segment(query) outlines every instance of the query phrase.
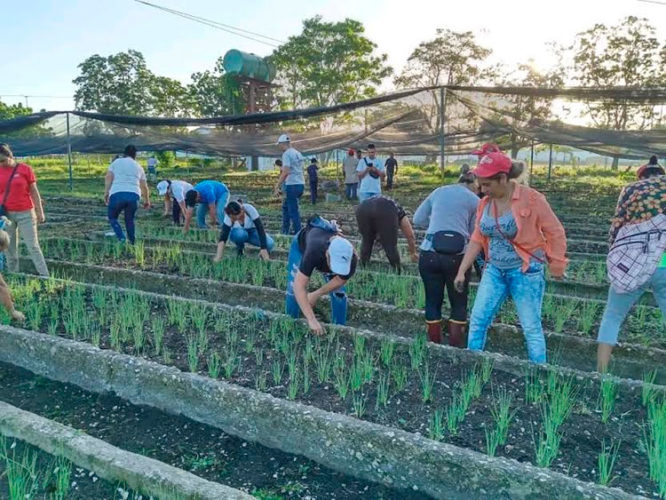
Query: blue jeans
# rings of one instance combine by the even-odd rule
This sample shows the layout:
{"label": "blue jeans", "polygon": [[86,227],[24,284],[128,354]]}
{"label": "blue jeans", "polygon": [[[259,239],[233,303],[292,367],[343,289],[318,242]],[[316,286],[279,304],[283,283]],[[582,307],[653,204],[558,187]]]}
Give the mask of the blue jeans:
{"label": "blue jeans", "polygon": [[310,181],[309,187],[310,187],[311,202],[312,204],[316,204],[318,188],[318,182],[316,181]]}
{"label": "blue jeans", "polygon": [[[302,258],[302,254],[299,247],[297,233],[292,242],[288,258],[287,273],[286,310],[286,314],[296,318],[300,317],[301,311],[294,294],[293,284]],[[331,316],[333,324],[345,325],[347,314],[347,302],[346,287],[335,290],[329,294],[331,303]],[[325,279],[327,283],[333,276],[326,274]]]}
{"label": "blue jeans", "polygon": [[380,193],[373,193],[359,192],[358,195],[359,202],[361,202],[361,203],[366,200],[376,196],[379,196]]}
{"label": "blue jeans", "polygon": [[533,263],[525,273],[520,268],[505,270],[501,270],[488,262],[479,285],[470,320],[468,342],[468,350],[483,350],[486,342],[487,331],[505,299],[510,295],[514,301],[526,341],[528,357],[531,362],[538,363],[546,363],[546,344],[541,322],[541,315],[542,303],[545,289],[544,264]]}
{"label": "blue jeans", "polygon": [[125,241],[125,235],[121,226],[118,220],[120,213],[124,212],[124,219],[127,232],[127,236],[131,244],[135,244],[135,229],[134,220],[140,198],[138,194],[130,192],[119,192],[111,195],[109,199],[108,210],[108,216],[109,222],[119,241]]}
{"label": "blue jeans", "polygon": [[358,183],[349,183],[345,184],[345,192],[347,200],[352,200],[357,198],[357,193]]}
{"label": "blue jeans", "polygon": [[[223,223],[224,217],[224,208],[226,207],[230,194],[227,190],[222,196],[215,201],[216,209],[217,223],[220,227]],[[206,228],[206,216],[208,213],[209,207],[209,203],[205,202],[198,203],[196,212],[197,224],[199,228]]]}
{"label": "blue jeans", "polygon": [[[236,244],[237,248],[240,250],[244,249],[245,244],[249,244],[260,248],[260,242],[258,233],[256,229],[247,229],[239,227],[235,227],[231,229],[229,236],[230,241]],[[267,249],[270,253],[274,247],[274,240],[268,235],[266,235]]]}
{"label": "blue jeans", "polygon": [[666,326],[666,268],[658,268],[653,276],[645,285],[634,291],[620,294],[614,291],[612,287],[609,288],[608,299],[601,322],[597,340],[597,342],[612,345],[616,344],[620,328],[624,321],[630,309],[648,288],[651,287],[653,292],[654,297],[660,308],[662,315],[662,320]]}
{"label": "blue jeans", "polygon": [[285,185],[285,194],[282,205],[282,234],[296,234],[301,228],[301,222],[299,210],[299,198],[303,195],[304,189],[304,184],[300,184],[296,185]]}

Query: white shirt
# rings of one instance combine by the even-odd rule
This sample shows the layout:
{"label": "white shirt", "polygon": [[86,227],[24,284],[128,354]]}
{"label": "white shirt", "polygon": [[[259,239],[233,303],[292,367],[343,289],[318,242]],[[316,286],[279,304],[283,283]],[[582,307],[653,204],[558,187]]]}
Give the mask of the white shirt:
{"label": "white shirt", "polygon": [[173,198],[178,202],[184,202],[186,193],[194,188],[191,184],[184,181],[178,180],[172,180],[170,187],[170,192]]}
{"label": "white shirt", "polygon": [[134,193],[141,196],[140,182],[146,180],[146,176],[142,167],[133,159],[129,157],[122,157],[113,161],[108,170],[114,175],[109,194],[112,195],[121,192],[127,192]]}
{"label": "white shirt", "polygon": [[231,218],[225,213],[223,224],[232,227],[242,227],[247,230],[255,228],[254,220],[259,219],[259,214],[255,207],[247,203],[243,203],[243,207],[245,211],[245,215],[244,222],[242,226],[239,222],[232,223]]}
{"label": "white shirt", "polygon": [[299,151],[292,147],[283,152],[282,159],[283,166],[289,168],[289,173],[285,181],[285,185],[304,185],[305,181],[304,177],[303,168],[304,158]]}
{"label": "white shirt", "polygon": [[[362,179],[361,178],[358,193],[370,193],[381,194],[381,181],[380,177],[374,178],[368,174]],[[357,168],[357,172],[362,172],[367,168],[372,165],[380,171],[385,171],[385,167],[378,158],[372,159],[365,157],[358,162]]]}
{"label": "white shirt", "polygon": [[147,165],[148,167],[152,167],[156,166],[158,162],[157,162],[156,158],[152,157],[149,157],[147,161]]}

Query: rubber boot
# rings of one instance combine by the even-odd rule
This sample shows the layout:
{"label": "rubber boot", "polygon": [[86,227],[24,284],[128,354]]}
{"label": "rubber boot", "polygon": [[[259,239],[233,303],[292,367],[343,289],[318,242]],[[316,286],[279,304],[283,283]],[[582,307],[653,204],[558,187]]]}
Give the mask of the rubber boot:
{"label": "rubber boot", "polygon": [[466,322],[457,321],[449,318],[448,325],[449,341],[449,345],[456,347],[463,348],[467,347],[467,341]]}
{"label": "rubber boot", "polygon": [[427,327],[427,334],[428,340],[435,343],[440,344],[442,343],[442,320],[434,320],[432,321],[426,321]]}

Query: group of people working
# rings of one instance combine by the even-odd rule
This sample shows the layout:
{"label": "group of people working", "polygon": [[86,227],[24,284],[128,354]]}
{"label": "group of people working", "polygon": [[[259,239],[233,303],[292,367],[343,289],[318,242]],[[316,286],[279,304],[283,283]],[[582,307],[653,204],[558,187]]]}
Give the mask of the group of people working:
{"label": "group of people working", "polygon": [[[387,176],[386,167],[377,160],[374,145],[367,145],[367,155],[354,159],[359,182],[356,218],[361,239],[360,257],[335,222],[315,216],[302,227],[297,199],[304,193],[303,156],[292,146],[286,134],[277,141],[283,152],[275,193],[283,197],[282,233],[293,235],[287,262],[286,312],[293,317],[304,316],[315,335],[325,331],[313,312],[318,299],[330,294],[333,324],[346,324],[347,311],[346,282],[353,277],[358,265],[368,264],[375,242],[382,244],[390,264],[399,272],[401,264],[398,249],[399,230],[405,235],[411,260],[417,263],[426,294],[425,317],[429,341],[441,344],[447,334],[449,345],[483,351],[489,327],[505,300],[510,296],[516,308],[526,341],[528,359],[535,363],[546,363],[546,344],[541,321],[541,309],[546,285],[545,272],[548,268],[551,279],[561,280],[567,266],[565,230],[543,195],[519,181],[525,164],[512,160],[493,144],[485,144],[473,153],[479,157],[476,169],[463,168],[457,183],[436,188],[418,207],[412,220],[395,200],[381,194],[381,180]],[[639,180],[623,188],[612,222],[608,265],[611,285],[598,336],[598,370],[606,370],[622,324],[631,307],[649,287],[666,319],[666,237],[666,173],[654,157],[638,171]],[[275,243],[267,233],[257,208],[247,202],[229,201],[230,191],[222,181],[205,180],[193,185],[183,180],[163,180],[157,184],[157,191],[164,199],[164,215],[188,232],[195,213],[197,226],[205,229],[207,214],[211,225],[221,227],[215,261],[221,261],[228,240],[236,244],[238,256],[243,254],[246,243],[258,247],[260,259],[268,260]],[[18,271],[18,236],[22,237],[39,275],[49,276],[37,237],[37,223],[46,220],[34,173],[28,165],[16,161],[9,146],[3,143],[0,148],[0,252],[6,251],[8,271]],[[136,242],[134,218],[142,197],[144,208],[150,208],[150,192],[143,168],[136,162],[136,148],[130,145],[112,162],[106,174],[104,198],[111,227],[120,241]],[[481,254],[486,260],[469,320],[467,316],[468,291],[472,267]],[[24,315],[15,310],[9,290],[0,274],[0,301],[15,319],[22,320]],[[309,293],[308,284],[315,270],[324,274],[325,285]],[[412,225],[426,229],[419,253]],[[442,312],[445,291],[450,303],[450,317],[444,322]],[[117,219],[124,212],[126,237]],[[352,180],[346,168],[352,163],[345,158],[345,180]],[[639,244],[648,251],[633,252],[629,249]],[[358,154],[350,149],[349,158]]]}

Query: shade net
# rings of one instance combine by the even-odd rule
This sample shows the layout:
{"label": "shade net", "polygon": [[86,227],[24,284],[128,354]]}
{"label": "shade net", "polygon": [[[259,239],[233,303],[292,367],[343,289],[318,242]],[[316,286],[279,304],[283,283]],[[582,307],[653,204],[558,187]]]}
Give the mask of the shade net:
{"label": "shade net", "polygon": [[[68,153],[68,143],[74,153],[118,153],[130,142],[143,151],[175,150],[209,155],[232,156],[242,155],[277,156],[276,138],[282,133],[289,133],[293,146],[305,153],[313,154],[351,147],[363,147],[371,141],[381,150],[390,150],[399,155],[438,155],[442,150],[448,155],[467,154],[480,143],[493,141],[510,150],[534,143],[566,145],[604,155],[639,159],[651,154],[666,155],[666,130],[645,123],[623,130],[575,125],[557,119],[557,109],[573,102],[582,109],[591,104],[621,109],[659,109],[666,101],[666,89],[605,88],[601,89],[580,88],[546,89],[527,87],[469,87],[450,86],[406,90],[330,107],[205,118],[169,118],[109,115],[79,111],[39,113],[0,122],[0,141],[10,143],[17,156],[33,156]],[[554,113],[542,113],[545,108]]]}

